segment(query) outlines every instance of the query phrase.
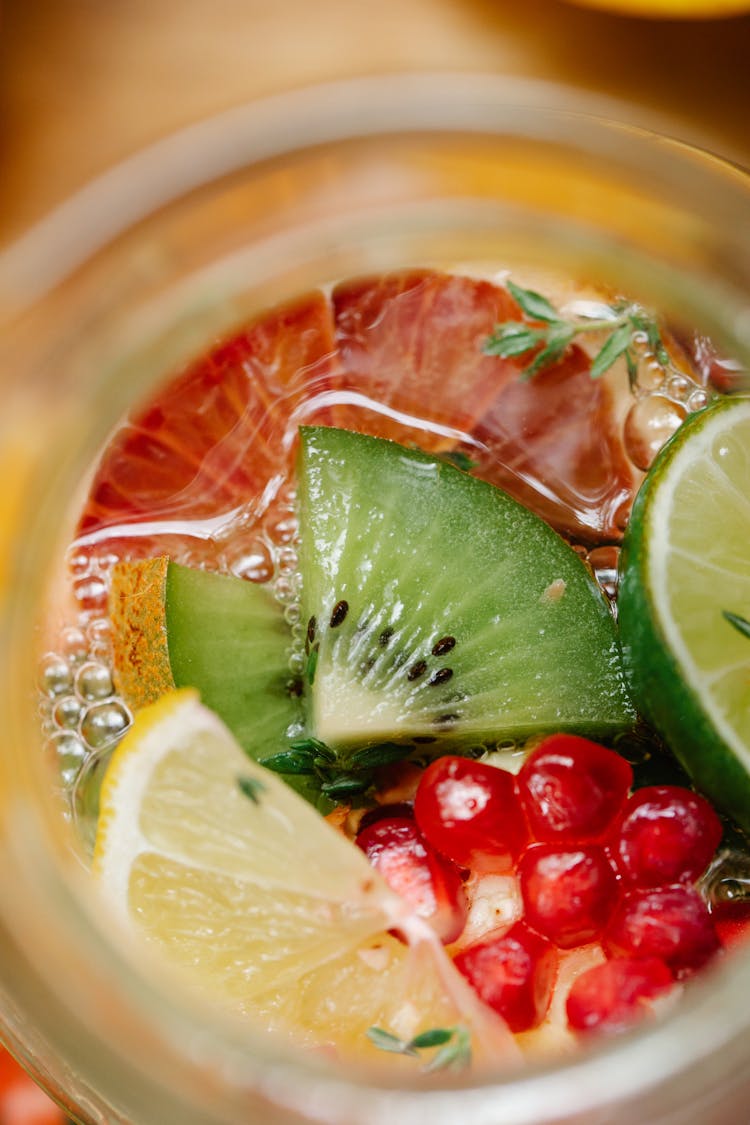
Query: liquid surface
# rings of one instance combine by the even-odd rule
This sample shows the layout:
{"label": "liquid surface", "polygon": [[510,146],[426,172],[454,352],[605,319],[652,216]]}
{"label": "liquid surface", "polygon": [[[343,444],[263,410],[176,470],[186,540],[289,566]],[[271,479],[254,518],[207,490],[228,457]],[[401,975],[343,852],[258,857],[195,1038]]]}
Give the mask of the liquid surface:
{"label": "liquid surface", "polygon": [[[117,561],[165,554],[185,565],[223,572],[270,588],[290,627],[289,670],[293,677],[304,673],[294,463],[299,425],[331,425],[391,439],[441,456],[510,493],[556,529],[586,561],[616,611],[618,554],[636,489],[660,448],[687,416],[724,390],[727,370],[702,337],[685,346],[665,332],[669,355],[659,357],[646,333],[633,340],[634,371],[620,358],[602,378],[592,378],[592,364],[607,334],[582,336],[532,379],[521,379],[525,356],[487,356],[483,346],[497,324],[517,319],[520,311],[507,289],[483,278],[414,271],[346,282],[272,310],[171,378],[126,419],[103,450],[68,558],[76,614],[40,668],[41,716],[62,789],[86,850],[93,844],[101,782],[109,757],[134,718],[114,685],[107,599],[111,569]],[[736,912],[746,899],[750,868],[742,841],[718,854],[702,882],[709,900]],[[664,768],[658,741],[646,732],[618,748],[635,766],[636,785],[648,783],[650,771]],[[565,285],[560,315],[598,320],[610,297]],[[498,752],[509,760],[521,749],[510,744]],[[675,780],[671,762],[665,780]]]}

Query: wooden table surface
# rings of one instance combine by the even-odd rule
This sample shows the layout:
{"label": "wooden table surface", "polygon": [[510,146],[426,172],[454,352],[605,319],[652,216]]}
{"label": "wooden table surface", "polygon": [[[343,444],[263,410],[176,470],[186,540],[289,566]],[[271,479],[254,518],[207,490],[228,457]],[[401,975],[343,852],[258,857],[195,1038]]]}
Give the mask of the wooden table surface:
{"label": "wooden table surface", "polygon": [[147,143],[183,124],[251,98],[309,82],[352,75],[408,69],[459,69],[546,77],[629,100],[646,115],[655,110],[675,118],[674,132],[688,139],[705,138],[711,147],[750,165],[750,16],[703,22],[646,21],[579,8],[553,0],[375,0],[159,0],[5,0],[0,35],[0,241],[7,240],[91,177]]}

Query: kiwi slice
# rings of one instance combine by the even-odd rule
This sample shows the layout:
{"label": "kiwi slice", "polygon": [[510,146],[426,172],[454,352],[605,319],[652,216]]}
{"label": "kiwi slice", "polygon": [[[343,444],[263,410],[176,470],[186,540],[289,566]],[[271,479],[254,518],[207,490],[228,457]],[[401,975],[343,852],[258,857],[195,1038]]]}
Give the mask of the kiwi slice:
{"label": "kiwi slice", "polygon": [[291,637],[281,609],[268,590],[238,578],[192,569],[160,557],[136,562],[118,563],[114,569],[110,598],[115,674],[119,691],[134,710],[149,703],[173,687],[197,687],[204,703],[222,718],[246,751],[255,758],[280,751],[301,728],[300,707],[288,664]]}
{"label": "kiwi slice", "polygon": [[308,721],[316,738],[336,749],[388,741],[432,741],[480,745],[552,731],[570,731],[604,738],[633,725],[635,715],[625,684],[615,624],[607,602],[581,559],[548,525],[498,488],[470,476],[441,459],[385,440],[333,428],[309,427],[301,429],[299,481],[303,621],[306,625]]}

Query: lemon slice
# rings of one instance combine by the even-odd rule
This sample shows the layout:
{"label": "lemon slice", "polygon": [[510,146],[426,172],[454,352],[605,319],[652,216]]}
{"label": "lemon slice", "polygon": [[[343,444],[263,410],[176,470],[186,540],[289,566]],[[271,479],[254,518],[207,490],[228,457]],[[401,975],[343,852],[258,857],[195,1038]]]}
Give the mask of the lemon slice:
{"label": "lemon slice", "polygon": [[639,707],[664,736],[700,788],[750,830],[750,639],[724,617],[725,611],[750,621],[750,398],[736,398],[723,401],[691,417],[655,461],[636,500],[623,550],[619,602],[619,617],[627,666]]}
{"label": "lemon slice", "polygon": [[[334,1046],[344,1055],[394,1060],[371,1045],[366,1033],[374,1025],[404,1039],[437,1027],[464,1027],[471,1033],[474,1061],[496,1067],[516,1059],[518,1048],[504,1023],[480,1001],[454,967],[431,929],[379,878],[362,853],[272,773],[246,757],[222,721],[200,703],[197,693],[187,689],[173,692],[143,710],[113,756],[103,783],[93,872],[116,909],[215,1000],[305,1044]],[[419,1067],[418,1059],[398,1058],[399,1064]],[[387,932],[396,929],[404,941]]]}

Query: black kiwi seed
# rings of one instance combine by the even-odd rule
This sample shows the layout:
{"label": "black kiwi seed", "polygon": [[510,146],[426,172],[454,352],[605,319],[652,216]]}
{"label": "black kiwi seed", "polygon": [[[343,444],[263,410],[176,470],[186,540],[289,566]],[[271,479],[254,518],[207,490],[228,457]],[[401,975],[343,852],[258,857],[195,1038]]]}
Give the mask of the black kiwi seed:
{"label": "black kiwi seed", "polygon": [[443,684],[450,680],[453,674],[453,669],[446,667],[444,667],[433,673],[428,682],[430,685],[435,686]]}
{"label": "black kiwi seed", "polygon": [[453,723],[461,717],[456,713],[444,713],[444,714],[437,716],[434,721],[436,725],[448,725]]}
{"label": "black kiwi seed", "polygon": [[439,639],[434,645],[432,649],[432,654],[435,656],[442,656],[449,652],[455,647],[456,641],[455,637],[448,635]]}
{"label": "black kiwi seed", "polygon": [[437,740],[436,736],[429,736],[423,735],[421,736],[414,736],[412,740],[415,744],[430,744],[436,742]]}
{"label": "black kiwi seed", "polygon": [[423,660],[418,661],[410,667],[407,673],[407,679],[410,681],[414,681],[423,675],[427,669],[427,663]]}
{"label": "black kiwi seed", "polygon": [[393,636],[394,632],[393,628],[386,628],[379,634],[378,642],[382,647],[386,647],[390,641]]}
{"label": "black kiwi seed", "polygon": [[330,627],[335,628],[341,625],[346,618],[350,606],[346,600],[341,600],[334,605],[330,620]]}
{"label": "black kiwi seed", "polygon": [[308,646],[312,645],[315,638],[317,622],[314,615],[309,618],[307,626],[306,640]]}
{"label": "black kiwi seed", "polygon": [[287,691],[290,697],[300,697],[303,693],[303,684],[301,678],[296,677],[287,682]]}

